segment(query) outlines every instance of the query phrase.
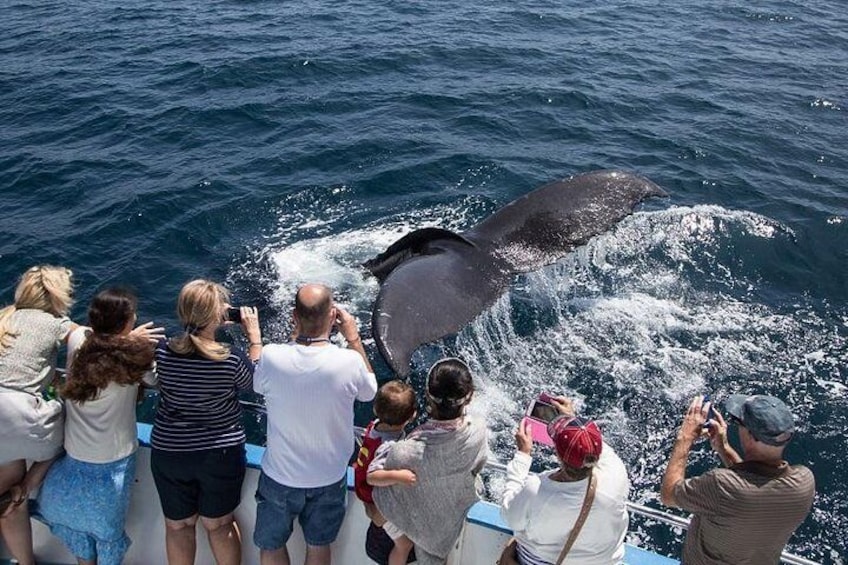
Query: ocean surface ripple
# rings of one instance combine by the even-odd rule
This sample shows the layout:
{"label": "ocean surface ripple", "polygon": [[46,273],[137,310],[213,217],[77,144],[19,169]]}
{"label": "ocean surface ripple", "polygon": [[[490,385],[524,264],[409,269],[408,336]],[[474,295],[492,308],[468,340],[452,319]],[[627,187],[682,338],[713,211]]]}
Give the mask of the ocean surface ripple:
{"label": "ocean surface ripple", "polygon": [[[377,286],[358,265],[408,231],[425,225],[464,230],[519,195],[555,178],[602,167],[635,170],[662,185],[672,198],[650,203],[613,230],[552,266],[516,279],[513,289],[460,334],[420,349],[413,361],[417,387],[432,360],[446,352],[470,358],[481,388],[473,409],[490,423],[493,450],[502,460],[512,455],[512,427],[531,398],[540,391],[572,393],[599,421],[632,472],[632,500],[654,505],[665,459],[686,400],[696,393],[768,392],[784,397],[797,409],[799,432],[788,458],[811,465],[819,485],[814,510],[788,548],[820,562],[844,564],[848,558],[848,488],[840,465],[848,450],[848,153],[848,12],[835,0],[810,3],[788,0],[694,2],[521,0],[517,2],[310,2],[234,1],[9,0],[0,18],[0,262],[3,303],[10,302],[19,272],[37,261],[73,267],[78,283],[74,319],[84,320],[86,302],[103,284],[132,284],[141,296],[141,316],[178,329],[173,303],[182,283],[199,276],[226,281],[238,302],[259,304],[266,336],[280,340],[288,330],[292,291],[305,279],[329,282],[366,328]],[[639,521],[630,541],[673,555],[680,535]],[[707,449],[699,449],[692,465],[699,471],[717,464]],[[390,379],[389,369],[378,359],[379,379]],[[498,477],[490,478],[490,495],[498,498]],[[362,406],[357,417],[366,422],[371,407]],[[251,415],[253,428],[261,428],[261,415]]]}

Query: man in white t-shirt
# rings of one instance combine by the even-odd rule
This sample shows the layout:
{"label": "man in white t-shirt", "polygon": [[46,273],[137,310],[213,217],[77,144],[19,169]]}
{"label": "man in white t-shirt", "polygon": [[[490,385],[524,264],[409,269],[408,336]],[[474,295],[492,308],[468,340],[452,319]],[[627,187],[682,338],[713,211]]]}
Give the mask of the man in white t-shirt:
{"label": "man in white t-shirt", "polygon": [[581,512],[588,485],[593,474],[596,484],[591,509],[568,554],[567,562],[579,565],[607,565],[623,562],[624,541],[628,526],[627,502],[629,482],[624,464],[610,446],[604,442],[600,430],[593,421],[576,417],[571,401],[564,397],[550,399],[561,415],[547,426],[561,467],[538,475],[530,474],[532,442],[530,430],[522,421],[516,433],[517,452],[507,467],[507,481],[500,514],[515,533],[517,559],[523,564],[542,565],[556,563],[566,541]]}
{"label": "man in white t-shirt", "polygon": [[[266,346],[254,372],[254,390],[265,396],[267,411],[267,441],[257,493],[257,511],[254,542],[260,549],[261,565],[288,565],[290,561],[286,544],[292,532],[294,518],[298,517],[307,544],[306,563],[321,565],[331,563],[330,545],[337,536],[345,514],[347,466],[354,447],[353,410],[355,401],[371,401],[377,390],[377,383],[360,338],[355,319],[346,311],[334,304],[331,290],[324,285],[308,284],[297,290],[294,312],[295,332],[292,342]],[[335,324],[347,342],[347,350],[329,342],[330,331]]]}

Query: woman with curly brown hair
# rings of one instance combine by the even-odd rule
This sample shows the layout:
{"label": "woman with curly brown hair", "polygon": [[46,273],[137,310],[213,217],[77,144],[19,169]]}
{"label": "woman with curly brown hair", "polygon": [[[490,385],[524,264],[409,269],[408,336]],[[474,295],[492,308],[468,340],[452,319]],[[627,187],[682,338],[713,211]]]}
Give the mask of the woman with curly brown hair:
{"label": "woman with curly brown hair", "polygon": [[135,474],[136,452],[138,448],[135,411],[140,384],[155,385],[156,378],[153,372],[154,346],[157,337],[161,337],[161,328],[151,328],[151,322],[133,330],[136,320],[136,297],[129,291],[113,288],[99,292],[91,302],[88,313],[91,328],[78,328],[69,336],[68,379],[60,392],[66,403],[65,437],[64,444],[67,455],[54,463],[46,477],[38,498],[41,517],[77,558],[80,564],[116,565],[122,562],[130,541],[123,529]]}

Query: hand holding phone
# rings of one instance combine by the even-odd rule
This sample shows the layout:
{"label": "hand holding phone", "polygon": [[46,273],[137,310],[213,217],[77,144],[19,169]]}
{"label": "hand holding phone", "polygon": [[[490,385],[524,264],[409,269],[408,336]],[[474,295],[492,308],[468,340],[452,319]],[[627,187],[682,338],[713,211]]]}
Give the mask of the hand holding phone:
{"label": "hand holding phone", "polygon": [[348,343],[352,343],[360,339],[356,319],[342,307],[336,305],[335,307],[337,312],[336,323],[339,331]]}
{"label": "hand holding phone", "polygon": [[520,424],[529,428],[530,434],[534,442],[549,446],[553,446],[553,442],[547,432],[547,427],[548,423],[560,415],[558,408],[550,403],[550,396],[543,392],[538,398],[533,400],[528,407],[524,418]]}
{"label": "hand holding phone", "polygon": [[524,418],[518,424],[515,434],[516,446],[518,451],[530,455],[532,451],[533,440],[530,428],[526,421],[528,419]]}
{"label": "hand holding phone", "polygon": [[705,421],[702,426],[705,430],[710,428],[710,420],[715,419],[715,411],[709,395],[705,394],[703,398],[703,404],[710,403],[710,407],[705,417]]}
{"label": "hand holding phone", "polygon": [[239,324],[241,323],[241,311],[239,307],[227,307],[226,318],[227,321]]}

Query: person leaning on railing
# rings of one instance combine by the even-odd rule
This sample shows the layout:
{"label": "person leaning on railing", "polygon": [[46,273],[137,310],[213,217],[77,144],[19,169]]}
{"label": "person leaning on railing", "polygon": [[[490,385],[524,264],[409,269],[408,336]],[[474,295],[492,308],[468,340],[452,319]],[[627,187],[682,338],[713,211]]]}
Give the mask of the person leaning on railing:
{"label": "person leaning on railing", "polygon": [[98,293],[91,302],[88,313],[90,328],[80,327],[73,331],[68,340],[68,378],[60,390],[66,409],[64,446],[66,451],[50,468],[38,495],[39,517],[76,557],[80,564],[120,565],[131,542],[123,529],[135,475],[137,449],[136,406],[140,384],[155,385],[156,380],[153,368],[154,347],[164,330],[148,322],[136,328],[136,297],[125,289],[111,288]]}
{"label": "person leaning on railing", "polygon": [[228,322],[229,292],[219,284],[205,280],[194,280],[183,286],[178,299],[177,311],[184,330],[182,334],[159,343],[155,353],[157,375],[159,379],[160,398],[151,435],[151,469],[165,518],[167,555],[170,565],[194,563],[196,550],[196,524],[199,520],[207,531],[210,547],[218,565],[230,565],[241,562],[241,540],[234,513],[240,502],[241,490],[246,468],[245,434],[237,391],[252,388],[255,362],[262,352],[261,335],[256,308],[240,307],[241,327],[249,342],[248,355],[216,340],[216,331]]}
{"label": "person leaning on railing", "polygon": [[[0,310],[0,531],[10,553],[22,565],[34,564],[32,534],[28,505],[28,494],[39,486],[49,467],[63,449],[63,410],[60,400],[45,396],[54,379],[59,345],[66,342],[69,334],[78,326],[67,317],[73,300],[72,272],[64,267],[34,266],[24,273],[15,291],[14,303]],[[28,469],[27,460],[34,462]]]}
{"label": "person leaning on railing", "polygon": [[[255,375],[255,392],[264,395],[267,408],[267,444],[261,463],[262,471],[258,482],[254,542],[260,549],[260,560],[263,565],[291,563],[287,545],[293,530],[293,520],[298,519],[307,545],[305,561],[311,565],[329,564],[332,558],[331,546],[339,532],[346,512],[346,477],[353,433],[354,403],[373,400],[377,389],[377,382],[360,337],[355,318],[334,301],[331,289],[321,284],[307,284],[297,289],[293,314],[295,329],[290,343],[267,345],[262,353]],[[339,347],[329,340],[334,325],[347,343],[346,348]]]}
{"label": "person leaning on railing", "polygon": [[392,523],[395,534],[402,533],[414,542],[417,561],[420,565],[444,564],[461,532],[467,512],[478,499],[475,480],[487,461],[487,426],[479,419],[466,415],[466,409],[473,396],[475,388],[470,370],[464,362],[454,357],[438,361],[429,371],[426,390],[428,421],[418,426],[404,439],[393,443],[389,449],[384,469],[389,470],[409,469],[416,474],[415,486],[400,484],[374,488],[373,499],[384,518]]}

